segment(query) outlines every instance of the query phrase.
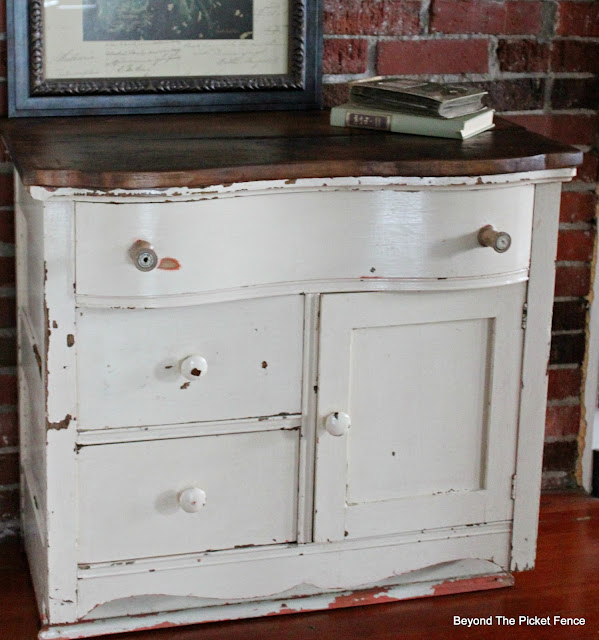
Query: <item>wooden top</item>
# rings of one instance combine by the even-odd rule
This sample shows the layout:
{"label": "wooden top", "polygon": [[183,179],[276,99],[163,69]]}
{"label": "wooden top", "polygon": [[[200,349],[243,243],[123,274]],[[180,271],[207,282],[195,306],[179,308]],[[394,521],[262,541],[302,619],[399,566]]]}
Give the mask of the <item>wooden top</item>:
{"label": "wooden top", "polygon": [[25,186],[68,187],[108,190],[206,186],[257,180],[360,176],[474,176],[572,167],[582,163],[581,152],[528,131],[498,118],[495,129],[463,141],[329,126],[329,112],[259,112],[253,113],[200,114],[16,119],[0,121],[0,132]]}

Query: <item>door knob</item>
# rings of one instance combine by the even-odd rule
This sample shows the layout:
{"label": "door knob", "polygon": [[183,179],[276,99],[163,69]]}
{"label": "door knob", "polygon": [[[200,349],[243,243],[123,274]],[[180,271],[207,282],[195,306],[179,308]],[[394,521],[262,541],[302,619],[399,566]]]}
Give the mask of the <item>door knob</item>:
{"label": "door knob", "polygon": [[191,487],[184,490],[179,494],[178,499],[179,506],[187,513],[197,513],[206,505],[206,494],[202,489],[195,487]]}
{"label": "door knob", "polygon": [[197,380],[198,378],[206,373],[208,366],[206,359],[202,356],[198,355],[190,355],[183,360],[180,365],[180,372],[182,376],[191,381]]}
{"label": "door knob", "polygon": [[328,433],[334,436],[341,436],[346,434],[347,430],[350,426],[351,422],[350,416],[346,413],[342,412],[335,412],[328,415],[325,419],[325,428]]}
{"label": "door knob", "polygon": [[511,247],[511,237],[508,233],[495,230],[491,225],[486,225],[479,230],[478,237],[478,241],[481,246],[488,247],[492,247],[496,252],[501,253],[505,252]]}

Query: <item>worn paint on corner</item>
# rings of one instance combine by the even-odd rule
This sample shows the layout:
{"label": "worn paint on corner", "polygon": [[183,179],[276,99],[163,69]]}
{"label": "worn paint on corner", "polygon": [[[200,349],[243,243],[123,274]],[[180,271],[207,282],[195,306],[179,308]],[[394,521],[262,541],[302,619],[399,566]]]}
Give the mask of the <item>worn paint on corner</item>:
{"label": "worn paint on corner", "polygon": [[67,414],[63,420],[56,422],[47,422],[47,430],[58,430],[67,429],[70,423],[73,418],[72,418],[71,414]]}

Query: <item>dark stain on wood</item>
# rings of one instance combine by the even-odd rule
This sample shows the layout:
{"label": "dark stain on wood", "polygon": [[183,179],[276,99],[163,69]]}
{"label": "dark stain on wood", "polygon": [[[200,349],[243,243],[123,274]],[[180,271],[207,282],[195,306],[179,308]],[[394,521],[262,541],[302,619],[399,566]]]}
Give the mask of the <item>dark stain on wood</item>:
{"label": "dark stain on wood", "polygon": [[193,368],[191,371],[191,374],[196,377],[197,377],[201,376],[202,372],[201,370],[197,368]]}
{"label": "dark stain on wood", "polygon": [[52,327],[56,329],[57,327],[58,329],[58,325],[56,321],[54,320],[52,323]]}
{"label": "dark stain on wood", "polygon": [[75,338],[73,334],[68,334],[67,337],[67,345],[69,348],[74,346],[75,342]]}
{"label": "dark stain on wood", "polygon": [[261,367],[264,369],[265,369],[269,366],[268,365],[267,361],[262,361]]}
{"label": "dark stain on wood", "polygon": [[[18,118],[0,121],[0,131],[25,186],[43,185],[48,189],[63,187],[107,190],[116,189],[205,188],[217,185],[262,180],[285,180],[290,185],[295,179],[358,176],[428,176],[432,177],[486,175],[562,168],[580,165],[583,153],[576,148],[552,141],[498,117],[494,129],[464,141],[329,126],[329,112],[290,112],[278,112],[181,114],[82,118],[31,118],[24,128]],[[123,153],[123,149],[135,149],[136,153]]]}
{"label": "dark stain on wood", "polygon": [[187,389],[190,385],[191,384],[188,380],[188,382],[186,382],[180,387],[182,390]]}
{"label": "dark stain on wood", "polygon": [[40,377],[43,377],[42,368],[42,360],[40,352],[38,346],[34,343],[32,349],[36,361]]}

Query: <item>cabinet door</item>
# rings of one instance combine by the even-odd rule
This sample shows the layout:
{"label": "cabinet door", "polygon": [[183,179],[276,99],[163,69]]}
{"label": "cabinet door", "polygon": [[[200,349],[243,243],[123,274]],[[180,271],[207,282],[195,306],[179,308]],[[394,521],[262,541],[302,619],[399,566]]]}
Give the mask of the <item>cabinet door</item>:
{"label": "cabinet door", "polygon": [[[464,291],[332,294],[322,297],[320,343],[314,540],[327,541],[506,520],[512,515],[511,484],[514,471],[522,354],[522,312],[527,284]],[[335,425],[342,435],[332,435],[326,428],[327,416],[348,414],[351,424],[343,433],[343,421],[338,419]]]}

